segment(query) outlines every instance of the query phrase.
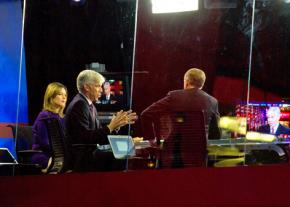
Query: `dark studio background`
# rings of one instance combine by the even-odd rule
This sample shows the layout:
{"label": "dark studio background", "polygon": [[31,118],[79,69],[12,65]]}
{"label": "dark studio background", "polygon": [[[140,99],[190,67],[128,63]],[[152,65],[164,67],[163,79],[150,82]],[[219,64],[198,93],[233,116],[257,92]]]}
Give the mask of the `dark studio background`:
{"label": "dark studio background", "polygon": [[[183,73],[190,67],[198,67],[204,69],[207,75],[207,79],[204,90],[213,95],[219,100],[221,114],[233,113],[236,102],[246,99],[247,94],[248,68],[249,61],[252,5],[248,0],[234,1],[234,7],[228,8],[226,0],[212,1],[200,1],[200,11],[169,14],[151,14],[151,0],[139,0],[136,41],[135,68],[133,87],[133,109],[139,114],[144,108],[165,95],[170,90],[182,88]],[[78,73],[88,64],[92,62],[106,63],[106,71],[130,73],[132,68],[134,35],[135,1],[97,0],[88,0],[81,6],[72,5],[69,0],[49,0],[37,1],[27,0],[25,39],[27,69],[29,113],[29,121],[31,125],[41,108],[45,89],[49,82],[58,81],[67,85],[69,92],[69,102],[76,92],[75,80]],[[252,64],[250,100],[261,101],[280,101],[284,98],[289,97],[289,53],[290,5],[284,1],[256,0]],[[220,2],[219,6],[214,8],[210,7],[212,2]],[[138,130],[138,122],[134,127]],[[141,71],[146,71],[146,73],[137,73]],[[123,42],[123,48],[119,47]]]}
{"label": "dark studio background", "polygon": [[[42,106],[45,89],[48,83],[58,81],[66,85],[69,92],[68,103],[77,92],[75,82],[77,74],[92,62],[104,63],[109,73],[133,74],[133,107],[138,114],[153,102],[166,95],[167,91],[183,88],[183,74],[188,68],[197,67],[206,71],[207,79],[204,90],[218,99],[221,115],[234,112],[236,103],[247,99],[248,79],[250,83],[250,101],[270,102],[290,98],[290,76],[289,72],[290,60],[290,3],[286,0],[256,0],[256,9],[255,14],[252,70],[250,76],[248,71],[250,46],[252,0],[199,0],[200,7],[199,11],[171,14],[152,14],[150,0],[139,0],[136,41],[134,37],[135,0],[87,0],[79,5],[72,4],[70,0],[27,0],[25,31],[25,48],[29,112],[29,124],[32,125]],[[289,163],[269,164],[265,167],[263,163],[233,167],[212,167],[202,168],[198,167],[182,169],[134,170],[134,168],[120,172],[108,172],[69,173],[45,176],[4,176],[0,183],[0,194],[1,206],[48,206],[92,206],[96,205],[113,206],[120,205],[120,200],[124,206],[181,206],[223,206],[242,206],[289,206]],[[142,136],[138,121],[133,127],[135,136]],[[266,150],[272,150],[271,145],[278,147],[275,143],[266,143]],[[265,149],[259,143],[256,151]],[[135,40],[136,52],[133,56],[133,44]],[[133,59],[136,65],[131,73]],[[244,150],[252,150],[245,145]],[[174,188],[166,187],[172,183]]]}
{"label": "dark studio background", "polygon": [[28,95],[29,109],[29,124],[33,123],[37,115],[42,108],[43,97],[47,84],[51,82],[58,81],[64,84],[68,87],[69,94],[68,103],[77,92],[76,87],[76,79],[77,75],[81,70],[85,69],[85,65],[94,62],[102,63],[106,65],[106,70],[112,72],[122,72],[131,71],[132,63],[133,37],[135,10],[135,3],[124,1],[120,2],[113,0],[87,0],[82,4],[74,4],[69,0],[43,0],[39,1],[29,0],[27,2],[25,30],[25,46],[27,69]]}

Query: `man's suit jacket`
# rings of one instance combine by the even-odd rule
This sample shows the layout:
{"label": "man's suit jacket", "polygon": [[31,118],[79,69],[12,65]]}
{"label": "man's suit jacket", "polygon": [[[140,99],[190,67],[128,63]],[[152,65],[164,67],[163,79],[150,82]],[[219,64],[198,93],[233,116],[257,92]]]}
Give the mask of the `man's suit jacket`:
{"label": "man's suit jacket", "polygon": [[[283,135],[290,135],[290,128],[288,128],[280,124],[279,125],[275,133],[276,136]],[[258,132],[265,133],[269,134],[270,132],[270,126],[268,123],[267,125],[263,125],[258,128]]]}
{"label": "man's suit jacket", "polygon": [[[73,146],[72,151],[74,159],[74,169],[77,171],[83,171],[89,170],[89,166],[94,162],[94,158],[93,153],[96,148],[96,144],[108,144],[107,136],[110,132],[108,127],[98,128],[98,123],[97,116],[94,121],[90,111],[90,106],[88,102],[83,95],[79,93],[73,99],[68,106],[66,111],[65,120],[65,132],[69,143]],[[87,145],[92,144],[94,145]]]}
{"label": "man's suit jacket", "polygon": [[141,122],[143,131],[143,135],[145,139],[153,139],[155,134],[152,128],[152,123],[158,122],[158,119],[164,115],[169,114],[174,111],[182,111],[186,112],[193,111],[199,111],[203,110],[205,117],[205,127],[208,134],[209,139],[220,139],[220,131],[218,127],[219,114],[218,109],[218,101],[213,97],[208,94],[202,90],[198,89],[186,89],[184,90],[177,90],[169,92],[167,96],[154,103],[143,111],[141,114]]}

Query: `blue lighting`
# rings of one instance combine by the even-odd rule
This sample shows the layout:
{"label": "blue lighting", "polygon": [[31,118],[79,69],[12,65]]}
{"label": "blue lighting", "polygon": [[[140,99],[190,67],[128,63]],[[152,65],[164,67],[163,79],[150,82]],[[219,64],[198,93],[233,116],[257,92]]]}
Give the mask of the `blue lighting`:
{"label": "blue lighting", "polygon": [[[0,124],[4,125],[11,124],[15,124],[16,122],[26,124],[28,123],[28,107],[26,83],[25,57],[21,63],[20,62],[21,46],[22,18],[22,13],[21,0],[16,1],[0,1],[0,72]],[[8,148],[11,153],[15,156],[15,152],[13,138],[4,138],[0,137],[0,147]],[[22,64],[21,78],[19,82],[20,70],[20,64]],[[18,105],[18,95],[20,102]],[[18,121],[17,118],[17,111],[18,113]]]}

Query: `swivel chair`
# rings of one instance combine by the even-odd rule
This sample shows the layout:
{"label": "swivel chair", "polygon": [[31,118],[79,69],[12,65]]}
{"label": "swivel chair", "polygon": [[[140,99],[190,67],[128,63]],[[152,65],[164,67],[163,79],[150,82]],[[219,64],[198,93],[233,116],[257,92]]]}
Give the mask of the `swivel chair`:
{"label": "swivel chair", "polygon": [[41,151],[39,150],[32,150],[32,127],[30,126],[18,125],[7,125],[12,129],[14,141],[16,144],[16,152],[17,160],[19,164],[16,168],[16,173],[14,174],[24,175],[28,175],[41,174],[41,167],[40,165],[31,163],[31,160],[30,160],[33,155],[37,153],[41,153]]}
{"label": "swivel chair", "polygon": [[54,118],[48,118],[44,120],[48,131],[49,139],[51,150],[51,163],[49,167],[48,168],[46,173],[53,174],[61,173],[65,172],[69,172],[71,168],[70,164],[71,154],[69,144],[68,145],[66,138],[65,140],[64,130],[58,120]]}
{"label": "swivel chair", "polygon": [[170,118],[171,122],[170,124],[166,123],[167,127],[171,125],[171,129],[168,137],[164,141],[161,152],[160,159],[160,168],[172,168],[193,167],[197,167],[206,166],[207,162],[207,140],[206,136],[204,116],[203,111],[194,111],[180,112],[176,111],[171,113]]}

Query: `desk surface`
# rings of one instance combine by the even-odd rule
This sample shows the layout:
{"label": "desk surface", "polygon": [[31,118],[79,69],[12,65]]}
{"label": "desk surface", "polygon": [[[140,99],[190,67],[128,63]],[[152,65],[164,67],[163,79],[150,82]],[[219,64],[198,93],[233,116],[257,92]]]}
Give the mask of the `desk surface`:
{"label": "desk surface", "polygon": [[288,139],[279,140],[272,142],[267,142],[249,141],[244,138],[236,138],[234,139],[228,139],[212,140],[208,140],[208,144],[209,146],[218,145],[269,145],[286,144],[290,144],[290,140]]}
{"label": "desk surface", "polygon": [[[226,139],[212,140],[208,140],[208,146],[213,146],[220,145],[218,146],[227,145],[269,145],[286,144],[290,144],[290,139],[283,139],[272,142],[267,142],[249,141],[244,138],[236,138],[232,139]],[[149,147],[153,145],[147,140],[145,140],[135,144],[137,149]],[[164,140],[161,140],[161,144],[163,141]]]}

